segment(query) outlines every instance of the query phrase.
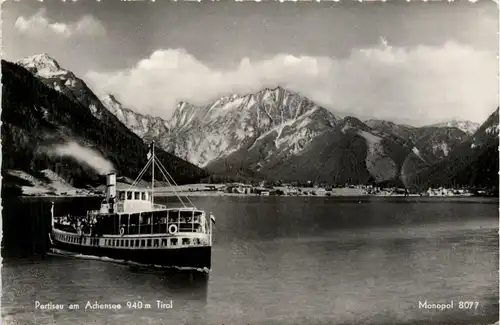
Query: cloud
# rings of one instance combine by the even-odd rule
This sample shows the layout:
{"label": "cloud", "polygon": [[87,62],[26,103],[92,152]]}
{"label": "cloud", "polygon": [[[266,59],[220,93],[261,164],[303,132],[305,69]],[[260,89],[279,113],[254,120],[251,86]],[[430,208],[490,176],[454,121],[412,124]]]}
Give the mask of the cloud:
{"label": "cloud", "polygon": [[406,48],[390,46],[384,38],[382,44],[371,48],[355,49],[347,58],[341,59],[326,57],[296,56],[283,54],[260,60],[242,59],[237,67],[225,70],[211,68],[182,49],[158,50],[129,69],[107,73],[101,72],[90,72],[85,76],[92,86],[101,93],[113,93],[127,106],[145,113],[169,117],[181,99],[197,105],[206,105],[221,96],[233,93],[249,93],[258,91],[265,87],[281,86],[300,93],[333,111],[360,116],[397,120],[411,120],[417,123],[427,123],[454,118],[482,121],[496,108],[498,88],[497,79],[498,65],[495,53],[477,50],[468,46],[450,42],[438,47],[421,46]]}
{"label": "cloud", "polygon": [[97,174],[104,175],[114,171],[113,164],[107,160],[98,152],[92,149],[83,146],[73,141],[71,141],[66,143],[52,146],[52,147],[41,148],[41,150],[52,156],[65,157],[71,157],[79,162],[84,164],[88,166],[94,170]]}
{"label": "cloud", "polygon": [[36,37],[45,37],[55,35],[65,38],[68,38],[74,36],[101,36],[105,34],[105,29],[102,23],[94,17],[90,15],[86,15],[80,18],[78,21],[69,23],[63,23],[49,20],[46,16],[46,9],[41,9],[33,15],[27,18],[21,16],[16,19],[15,26],[21,33]]}

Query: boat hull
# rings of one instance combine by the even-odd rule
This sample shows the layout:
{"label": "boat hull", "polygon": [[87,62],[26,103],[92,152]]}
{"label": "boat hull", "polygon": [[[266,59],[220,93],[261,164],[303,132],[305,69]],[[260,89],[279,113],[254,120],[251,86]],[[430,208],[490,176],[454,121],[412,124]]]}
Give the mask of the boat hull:
{"label": "boat hull", "polygon": [[62,242],[56,239],[52,239],[52,247],[66,251],[86,255],[112,258],[110,259],[123,260],[148,265],[164,267],[189,268],[202,269],[211,269],[211,246],[193,247],[154,249],[129,249],[123,248],[119,249],[107,247],[93,246],[88,246]]}

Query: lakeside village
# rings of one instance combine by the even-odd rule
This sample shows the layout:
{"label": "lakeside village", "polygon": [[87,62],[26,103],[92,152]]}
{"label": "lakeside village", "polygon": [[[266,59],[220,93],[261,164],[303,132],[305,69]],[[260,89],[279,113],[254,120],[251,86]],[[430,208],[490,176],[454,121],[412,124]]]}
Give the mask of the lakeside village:
{"label": "lakeside village", "polygon": [[[267,185],[263,182],[259,184],[231,183],[225,184],[202,184],[182,185],[175,189],[178,194],[193,196],[215,196],[219,195],[248,196],[416,196],[439,197],[487,196],[489,193],[485,190],[471,190],[463,188],[458,189],[441,187],[439,188],[429,188],[425,191],[419,192],[411,191],[405,188],[389,187],[379,187],[371,185],[351,185],[347,184],[335,187],[310,184],[309,186],[295,186],[291,184]],[[168,187],[158,188],[158,195],[173,195],[175,190]]]}
{"label": "lakeside village", "polygon": [[[220,196],[224,195],[239,196],[412,196],[435,197],[456,197],[479,196],[498,196],[498,189],[492,189],[448,188],[443,187],[418,190],[399,187],[368,185],[338,184],[334,186],[326,184],[316,184],[310,181],[301,184],[280,182],[274,183],[262,181],[260,182],[251,182],[206,183],[183,185],[173,188],[162,182],[158,183],[155,190],[157,196],[172,196],[176,193],[185,196]],[[106,188],[104,184],[96,188],[90,187],[84,189],[71,186],[58,177],[51,177],[52,183],[47,186],[39,182],[31,186],[23,186],[21,190],[23,196],[100,196],[104,195]],[[127,190],[130,186],[130,180],[124,177],[119,177],[116,188]],[[147,188],[152,185],[148,182],[143,182],[138,186]]]}
{"label": "lakeside village", "polygon": [[272,195],[287,196],[326,196],[349,195],[355,196],[359,195],[388,196],[464,196],[485,195],[487,191],[474,191],[466,189],[456,189],[440,187],[441,188],[429,188],[423,192],[416,193],[403,188],[398,188],[394,187],[388,188],[377,187],[372,185],[345,185],[341,187],[322,187],[317,185],[308,187],[300,187],[284,184],[280,186],[264,186],[264,183],[257,186],[240,183],[232,183],[223,185],[207,185],[203,188],[189,188],[188,192],[214,192],[247,195],[253,195],[268,196]]}

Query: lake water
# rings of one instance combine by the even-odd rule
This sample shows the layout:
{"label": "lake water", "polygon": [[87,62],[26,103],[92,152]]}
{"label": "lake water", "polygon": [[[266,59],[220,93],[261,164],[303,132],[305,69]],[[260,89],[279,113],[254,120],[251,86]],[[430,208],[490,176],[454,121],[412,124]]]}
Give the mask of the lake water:
{"label": "lake water", "polygon": [[[498,199],[480,199],[407,198],[238,197],[191,197],[198,207],[213,212],[217,219],[212,260],[213,271],[209,276],[187,273],[165,273],[133,270],[126,266],[108,262],[57,256],[35,257],[8,257],[3,260],[2,277],[2,316],[4,324],[293,324],[490,324],[498,320]],[[57,200],[56,210],[78,209],[98,202],[88,203],[85,199]],[[122,310],[84,310],[86,302],[106,304],[122,304]],[[419,309],[419,303],[426,301],[430,304],[455,302],[451,310]],[[35,310],[35,301],[42,303],[65,304],[65,310]],[[151,304],[151,309],[127,309],[126,301]],[[459,309],[459,301],[474,301],[472,309]],[[157,308],[156,300],[172,304],[170,309]],[[80,310],[68,310],[68,304],[80,304]],[[26,206],[39,204],[34,201],[22,203]],[[13,213],[12,208],[4,208],[4,213]]]}

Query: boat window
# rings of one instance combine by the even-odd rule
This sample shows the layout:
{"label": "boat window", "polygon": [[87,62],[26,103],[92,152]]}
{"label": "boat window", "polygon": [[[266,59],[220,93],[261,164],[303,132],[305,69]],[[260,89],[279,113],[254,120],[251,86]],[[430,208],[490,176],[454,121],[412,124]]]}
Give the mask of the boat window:
{"label": "boat window", "polygon": [[147,200],[146,196],[146,192],[141,192],[142,200],[145,200],[143,201]]}
{"label": "boat window", "polygon": [[170,238],[170,243],[172,246],[176,246],[178,241],[178,239],[176,238],[172,238],[171,240]]}
{"label": "boat window", "polygon": [[154,245],[152,246],[156,247],[159,247],[159,239],[154,239]]}
{"label": "boat window", "polygon": [[101,219],[99,223],[103,234],[114,234],[115,223],[116,214],[110,214],[105,217]]}
{"label": "boat window", "polygon": [[120,240],[120,247],[124,247],[124,240]]}
{"label": "boat window", "polygon": [[132,192],[127,192],[126,197],[127,195],[127,200],[132,200]]}
{"label": "boat window", "polygon": [[166,211],[155,211],[153,212],[153,216],[154,224],[160,223],[165,221],[162,220],[166,218]]}
{"label": "boat window", "polygon": [[145,240],[141,240],[141,247],[145,247]]}
{"label": "boat window", "polygon": [[141,224],[151,224],[152,212],[145,212],[141,213],[142,220]]}
{"label": "boat window", "polygon": [[196,244],[199,245],[201,244],[201,240],[198,238],[196,238],[195,241]]}
{"label": "boat window", "polygon": [[133,247],[134,247],[134,240],[131,240],[130,242],[130,246]]}
{"label": "boat window", "polygon": [[181,224],[183,222],[191,222],[191,219],[193,215],[192,211],[180,211]]}
{"label": "boat window", "polygon": [[147,239],[147,247],[151,247],[152,240],[151,239]]}
{"label": "boat window", "polygon": [[137,239],[135,242],[135,246],[138,247],[140,246],[140,240]]}
{"label": "boat window", "polygon": [[135,195],[134,199],[136,200],[140,200],[141,198],[141,193],[139,192],[134,192],[134,197]]}
{"label": "boat window", "polygon": [[166,215],[166,211],[154,211],[153,214],[153,233],[164,233],[167,231],[166,224],[166,219],[167,219]]}
{"label": "boat window", "polygon": [[125,240],[125,247],[126,247],[130,246],[129,245],[128,246],[129,242],[128,240]]}
{"label": "boat window", "polygon": [[119,221],[120,215],[118,214],[113,214],[109,216],[112,221],[112,234],[117,234],[119,231]]}
{"label": "boat window", "polygon": [[124,191],[120,191],[119,194],[119,200],[123,201],[124,199],[125,201],[125,193]]}
{"label": "boat window", "polygon": [[167,245],[167,239],[162,239],[161,245],[162,247],[166,247]]}
{"label": "boat window", "polygon": [[138,234],[139,232],[139,222],[140,216],[139,218],[139,213],[134,213],[136,214],[130,214],[129,221],[129,234]]}
{"label": "boat window", "polygon": [[183,238],[182,241],[182,245],[189,245],[190,243],[190,239],[188,238]]}
{"label": "boat window", "polygon": [[178,215],[179,211],[177,210],[169,210],[167,211],[168,221],[169,223],[173,223],[177,222]]}

